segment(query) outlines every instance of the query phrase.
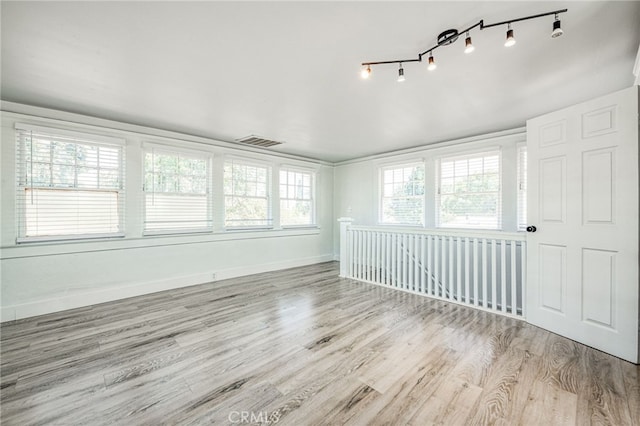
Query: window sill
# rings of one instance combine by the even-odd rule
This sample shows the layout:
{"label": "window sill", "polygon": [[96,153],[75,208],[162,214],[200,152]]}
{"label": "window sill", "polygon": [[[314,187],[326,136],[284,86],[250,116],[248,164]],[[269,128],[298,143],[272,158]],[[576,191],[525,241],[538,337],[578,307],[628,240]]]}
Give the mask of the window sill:
{"label": "window sill", "polygon": [[201,235],[205,235],[214,233],[212,229],[193,229],[191,230],[175,230],[173,231],[169,230],[147,231],[143,231],[143,238],[151,237],[164,236],[170,237],[173,236]]}
{"label": "window sill", "polygon": [[280,229],[286,230],[290,230],[299,229],[297,230],[304,229],[320,229],[320,226],[316,224],[309,224],[307,225],[283,225]]}
{"label": "window sill", "polygon": [[237,227],[225,227],[223,232],[227,233],[232,232],[236,233],[249,232],[258,232],[271,231],[275,229],[271,226],[247,226],[245,227],[239,226]]}
{"label": "window sill", "polygon": [[125,237],[125,233],[116,233],[112,234],[104,234],[82,235],[70,235],[58,237],[33,237],[17,238],[17,245],[50,244],[65,244],[78,242],[93,241],[99,240],[102,241],[107,241],[115,239],[121,239]]}
{"label": "window sill", "polygon": [[1,247],[1,259],[8,259],[56,255],[131,249],[177,245],[200,244],[238,240],[316,235],[320,234],[320,227],[299,229],[245,229],[241,231],[224,231],[195,234],[174,234],[150,235],[139,237],[112,239],[100,239],[47,242],[35,242],[12,246]]}

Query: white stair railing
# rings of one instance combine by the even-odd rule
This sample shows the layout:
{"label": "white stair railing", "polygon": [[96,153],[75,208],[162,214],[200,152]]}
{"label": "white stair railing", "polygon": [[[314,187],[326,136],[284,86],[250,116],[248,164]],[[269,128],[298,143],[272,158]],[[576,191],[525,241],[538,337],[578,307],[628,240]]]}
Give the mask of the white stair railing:
{"label": "white stair railing", "polygon": [[373,227],[353,226],[349,218],[341,218],[341,237],[340,276],[345,277],[469,306],[509,316],[524,318],[525,272],[526,243],[524,234],[492,231],[430,230],[377,226]]}

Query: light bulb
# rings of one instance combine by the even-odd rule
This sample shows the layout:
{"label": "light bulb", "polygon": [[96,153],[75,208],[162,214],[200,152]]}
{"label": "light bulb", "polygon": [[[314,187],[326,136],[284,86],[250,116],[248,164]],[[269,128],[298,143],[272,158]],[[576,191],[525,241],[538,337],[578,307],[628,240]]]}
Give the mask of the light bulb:
{"label": "light bulb", "polygon": [[465,40],[465,48],[464,53],[468,54],[469,53],[473,52],[475,48],[472,43],[471,38],[467,32],[467,36]]}
{"label": "light bulb", "polygon": [[431,53],[428,59],[428,65],[427,69],[430,71],[436,70],[437,66],[433,57]]}
{"label": "light bulb", "polygon": [[405,80],[404,71],[402,67],[402,64],[400,64],[399,72],[398,73],[398,77],[397,81],[400,82],[404,82]]}
{"label": "light bulb", "polygon": [[562,35],[563,35],[563,31],[561,27],[561,21],[559,20],[557,15],[556,14],[556,18],[553,24],[553,30],[550,37],[554,38],[558,37]]}
{"label": "light bulb", "polygon": [[361,77],[364,79],[368,79],[371,73],[371,71],[370,66],[367,66],[367,68],[363,68],[361,72]]}
{"label": "light bulb", "polygon": [[514,37],[514,33],[512,29],[511,30],[511,25],[509,24],[505,43],[504,46],[506,47],[510,47],[516,44],[516,41]]}

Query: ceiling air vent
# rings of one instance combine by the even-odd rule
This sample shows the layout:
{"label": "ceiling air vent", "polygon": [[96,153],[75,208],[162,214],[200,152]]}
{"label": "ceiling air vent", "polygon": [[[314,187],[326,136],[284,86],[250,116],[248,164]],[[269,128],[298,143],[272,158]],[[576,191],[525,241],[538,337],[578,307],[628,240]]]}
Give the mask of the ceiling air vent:
{"label": "ceiling air vent", "polygon": [[263,147],[263,148],[270,147],[277,145],[283,144],[283,142],[280,142],[263,138],[255,135],[251,135],[246,137],[236,140],[237,143],[254,146]]}

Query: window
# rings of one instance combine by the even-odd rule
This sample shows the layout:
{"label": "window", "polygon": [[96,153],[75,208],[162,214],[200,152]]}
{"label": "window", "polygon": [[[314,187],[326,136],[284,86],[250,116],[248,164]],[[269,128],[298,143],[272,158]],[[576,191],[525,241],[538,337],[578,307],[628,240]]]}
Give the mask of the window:
{"label": "window", "polygon": [[124,184],[123,172],[124,168],[123,140],[46,128],[16,124],[17,150],[17,242],[31,241],[123,236]]}
{"label": "window", "polygon": [[315,224],[314,205],[314,176],[313,172],[285,169],[281,169],[279,174],[280,216],[280,222],[282,226],[311,225]]}
{"label": "window", "polygon": [[518,205],[518,230],[525,230],[527,225],[527,148],[525,144],[518,147],[518,165],[517,163],[518,171],[518,197],[517,201]]}
{"label": "window", "polygon": [[439,175],[439,194],[437,198],[438,220],[439,227],[448,227],[497,229],[501,227],[500,158],[500,151],[494,151],[465,156],[443,158],[440,160]]}
{"label": "window", "polygon": [[401,165],[381,169],[381,198],[380,223],[391,224],[422,225],[424,222],[424,202],[425,175],[424,164],[420,163]]}
{"label": "window", "polygon": [[249,161],[234,159],[229,159],[225,161],[224,170],[225,221],[225,227],[229,228],[238,227],[272,227],[270,182],[271,167]]}
{"label": "window", "polygon": [[152,145],[146,145],[144,152],[144,199],[145,207],[144,230],[145,234],[159,234],[191,232],[206,232],[212,230],[212,219],[209,184],[210,180],[210,155],[206,153],[183,151],[175,151],[171,148]]}

